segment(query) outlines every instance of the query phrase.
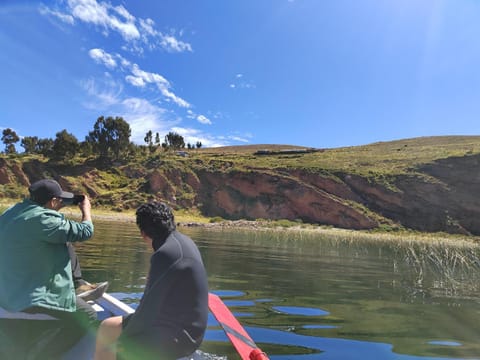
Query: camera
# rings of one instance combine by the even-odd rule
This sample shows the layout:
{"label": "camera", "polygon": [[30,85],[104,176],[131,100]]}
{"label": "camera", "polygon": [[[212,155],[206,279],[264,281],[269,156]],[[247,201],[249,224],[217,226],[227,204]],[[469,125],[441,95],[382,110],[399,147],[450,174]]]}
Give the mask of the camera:
{"label": "camera", "polygon": [[80,203],[85,199],[85,195],[74,195],[72,204],[74,205],[78,205]]}
{"label": "camera", "polygon": [[63,200],[63,204],[67,206],[70,205],[77,205],[82,202],[85,198],[85,195],[83,195],[75,194],[73,198],[67,199],[61,199]]}

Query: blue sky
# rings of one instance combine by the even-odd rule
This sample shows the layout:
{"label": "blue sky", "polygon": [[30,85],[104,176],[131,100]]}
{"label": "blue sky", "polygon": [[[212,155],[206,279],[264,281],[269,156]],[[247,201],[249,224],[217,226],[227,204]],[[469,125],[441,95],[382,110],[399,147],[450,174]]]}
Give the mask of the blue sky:
{"label": "blue sky", "polygon": [[44,1],[0,0],[0,129],[12,128],[21,136],[53,137],[65,128],[82,142],[99,116],[121,116],[131,125],[133,141],[141,145],[147,131],[158,132],[162,139],[170,130],[179,133],[191,144],[201,141],[204,146],[263,144],[288,144],[323,148],[349,146],[421,136],[444,135],[480,135],[480,2],[475,0],[154,0],[66,0]]}

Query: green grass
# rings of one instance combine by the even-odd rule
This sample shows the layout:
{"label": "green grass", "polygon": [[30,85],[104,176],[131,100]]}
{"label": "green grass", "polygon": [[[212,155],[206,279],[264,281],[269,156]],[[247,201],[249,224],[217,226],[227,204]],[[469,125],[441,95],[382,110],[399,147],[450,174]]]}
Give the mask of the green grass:
{"label": "green grass", "polygon": [[480,154],[480,136],[444,136],[442,137],[426,137],[386,142],[380,142],[362,146],[358,146],[327,149],[318,149],[319,151],[313,153],[284,155],[253,155],[258,150],[266,149],[276,151],[283,149],[305,148],[300,146],[295,147],[283,145],[259,145],[201,149],[192,151],[191,156],[187,161],[194,159],[200,159],[215,166],[219,166],[228,162],[235,168],[270,169],[293,168],[308,169],[314,172],[320,171],[335,172],[340,171],[375,176],[384,175],[382,176],[396,175],[413,171],[419,166],[443,158]]}

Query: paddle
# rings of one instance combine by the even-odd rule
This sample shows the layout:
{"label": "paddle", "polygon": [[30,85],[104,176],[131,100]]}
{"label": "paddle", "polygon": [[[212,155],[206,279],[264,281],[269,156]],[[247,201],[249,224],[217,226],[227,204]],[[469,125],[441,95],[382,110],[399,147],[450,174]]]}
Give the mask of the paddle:
{"label": "paddle", "polygon": [[243,327],[220,298],[220,297],[209,292],[209,306],[210,310],[224,330],[226,334],[242,359],[243,360],[268,360],[267,355],[259,349]]}

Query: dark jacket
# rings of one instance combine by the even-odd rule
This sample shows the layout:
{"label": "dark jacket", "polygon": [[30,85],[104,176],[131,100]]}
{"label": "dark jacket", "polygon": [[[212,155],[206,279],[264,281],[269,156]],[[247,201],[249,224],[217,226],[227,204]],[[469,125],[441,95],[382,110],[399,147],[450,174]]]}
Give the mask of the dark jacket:
{"label": "dark jacket", "polygon": [[190,238],[174,230],[154,253],[151,258],[151,263],[146,286],[143,296],[135,313],[130,315],[124,319],[124,330],[120,339],[121,346],[124,350],[123,358],[136,358],[143,359],[151,358],[175,358],[188,355],[195,351],[201,344],[207,326],[208,308],[208,288],[207,275],[198,248]]}

